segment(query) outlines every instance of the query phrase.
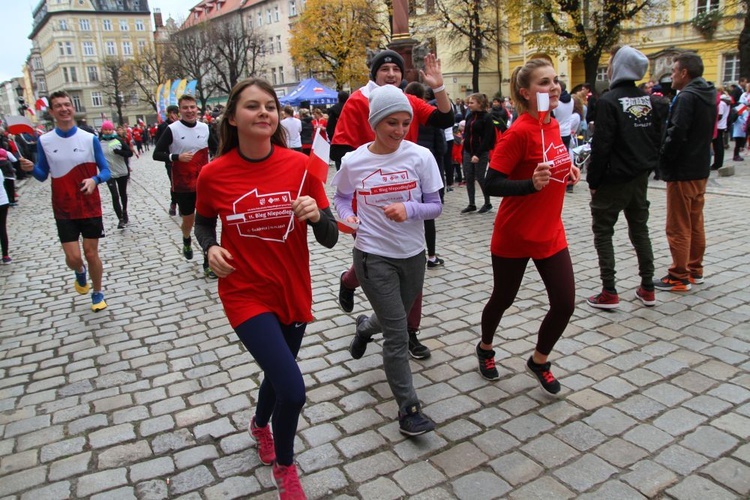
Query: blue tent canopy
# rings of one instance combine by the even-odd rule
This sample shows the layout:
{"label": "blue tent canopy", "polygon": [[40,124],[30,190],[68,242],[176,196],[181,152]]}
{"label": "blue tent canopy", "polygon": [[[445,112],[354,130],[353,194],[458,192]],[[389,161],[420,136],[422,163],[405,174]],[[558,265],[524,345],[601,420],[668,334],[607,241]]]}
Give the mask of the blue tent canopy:
{"label": "blue tent canopy", "polygon": [[334,104],[338,102],[338,92],[321,84],[313,78],[309,78],[301,82],[296,89],[289,94],[280,98],[280,102],[284,105],[298,106],[305,101],[309,101],[311,105]]}

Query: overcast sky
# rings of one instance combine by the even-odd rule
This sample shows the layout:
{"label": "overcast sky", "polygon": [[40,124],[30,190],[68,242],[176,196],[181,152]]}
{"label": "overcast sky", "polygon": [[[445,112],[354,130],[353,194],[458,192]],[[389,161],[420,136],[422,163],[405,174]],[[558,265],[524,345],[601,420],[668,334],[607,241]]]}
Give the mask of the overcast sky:
{"label": "overcast sky", "polygon": [[[0,32],[0,82],[22,75],[22,67],[30,52],[31,42],[28,38],[32,28],[32,11],[41,2],[37,0],[0,0],[1,5],[0,10],[4,20],[3,26]],[[150,9],[160,8],[165,20],[171,15],[174,19],[178,20],[186,17],[191,7],[197,4],[201,0],[149,0]]]}

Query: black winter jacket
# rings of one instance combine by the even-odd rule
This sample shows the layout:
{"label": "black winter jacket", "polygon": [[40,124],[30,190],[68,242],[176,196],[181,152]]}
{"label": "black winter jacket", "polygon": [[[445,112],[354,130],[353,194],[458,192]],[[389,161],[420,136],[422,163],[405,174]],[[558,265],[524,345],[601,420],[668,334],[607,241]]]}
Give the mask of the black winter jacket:
{"label": "black winter jacket", "polygon": [[661,148],[660,173],[663,181],[684,181],[704,179],[710,177],[711,145],[715,123],[717,118],[716,89],[701,76],[689,82],[673,101],[667,122],[664,140]]}
{"label": "black winter jacket", "polygon": [[488,152],[494,147],[495,133],[495,129],[492,121],[492,117],[489,112],[481,111],[482,112],[471,113],[466,121],[464,133],[464,153],[469,153],[470,155],[479,157]]}
{"label": "black winter jacket", "polygon": [[591,162],[588,167],[587,180],[590,189],[597,189],[601,185],[619,184],[627,182],[647,171],[655,170],[658,166],[658,155],[663,125],[668,109],[664,102],[652,98],[636,87],[634,81],[623,81],[616,84],[599,99],[595,118],[596,128],[592,144]]}

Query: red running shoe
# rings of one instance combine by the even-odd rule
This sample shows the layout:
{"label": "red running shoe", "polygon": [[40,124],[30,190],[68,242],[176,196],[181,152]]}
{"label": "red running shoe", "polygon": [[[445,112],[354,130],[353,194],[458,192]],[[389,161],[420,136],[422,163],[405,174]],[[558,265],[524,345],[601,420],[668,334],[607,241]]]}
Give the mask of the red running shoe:
{"label": "red running shoe", "polygon": [[653,307],[656,303],[655,297],[655,293],[653,290],[649,291],[645,289],[641,286],[635,292],[635,296],[645,305],[649,307]]}
{"label": "red running shoe", "polygon": [[609,292],[604,289],[598,295],[592,296],[587,299],[587,304],[595,308],[604,309],[615,309],[619,307],[619,298],[618,294]]}
{"label": "red running shoe", "polygon": [[248,430],[256,441],[258,448],[258,455],[261,462],[265,465],[270,465],[276,460],[274,441],[269,425],[262,427],[257,427],[255,421],[254,415],[249,425]]}
{"label": "red running shoe", "polygon": [[285,466],[275,463],[273,467],[273,479],[278,489],[279,497],[280,500],[306,500],[306,496],[302,488],[298,475],[297,469],[295,464]]}

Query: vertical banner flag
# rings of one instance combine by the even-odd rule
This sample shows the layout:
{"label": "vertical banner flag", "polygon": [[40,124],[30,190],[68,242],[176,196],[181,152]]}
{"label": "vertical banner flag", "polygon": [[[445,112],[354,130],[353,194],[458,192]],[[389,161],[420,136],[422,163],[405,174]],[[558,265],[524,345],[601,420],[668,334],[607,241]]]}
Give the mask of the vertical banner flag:
{"label": "vertical banner flag", "polygon": [[158,117],[157,121],[160,123],[165,120],[165,109],[162,90],[164,83],[158,85],[155,94],[155,101],[157,105],[157,117]]}
{"label": "vertical banner flag", "polygon": [[196,89],[198,81],[197,82],[197,79],[189,81],[185,89],[185,94],[187,94],[191,95],[195,97],[196,95]]}
{"label": "vertical banner flag", "polygon": [[176,97],[178,98],[185,94],[185,90],[188,82],[186,79],[181,79],[183,80],[180,80],[176,90]]}
{"label": "vertical banner flag", "polygon": [[169,103],[169,93],[171,86],[171,80],[166,80],[162,91],[163,93],[163,97],[165,104],[165,110]]}
{"label": "vertical banner flag", "polygon": [[177,105],[178,101],[178,97],[176,93],[177,92],[177,88],[180,84],[180,80],[175,80],[174,82],[173,80],[169,93],[169,104],[172,105]]}

